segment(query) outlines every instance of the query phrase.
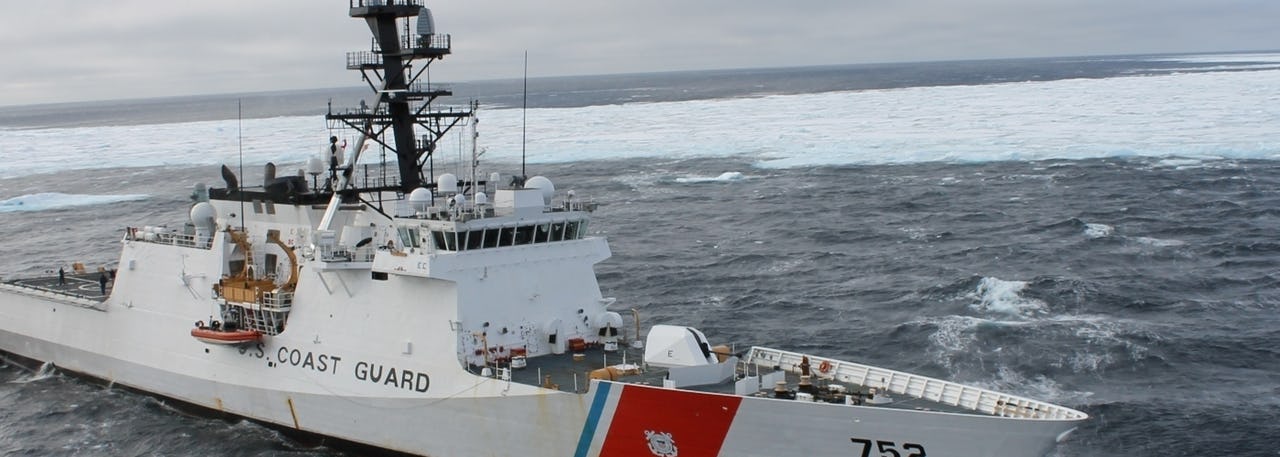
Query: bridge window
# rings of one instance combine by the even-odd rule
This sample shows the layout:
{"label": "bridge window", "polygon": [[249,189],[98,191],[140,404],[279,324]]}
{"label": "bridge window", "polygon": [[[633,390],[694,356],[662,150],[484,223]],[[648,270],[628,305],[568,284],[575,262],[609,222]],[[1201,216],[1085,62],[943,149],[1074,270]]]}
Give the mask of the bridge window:
{"label": "bridge window", "polygon": [[504,227],[500,229],[499,246],[503,247],[512,245],[514,228],[509,227]]}
{"label": "bridge window", "polygon": [[497,247],[499,242],[499,229],[486,229],[484,235],[483,246],[486,248],[490,248]]}
{"label": "bridge window", "polygon": [[401,241],[401,245],[407,247],[421,247],[418,243],[419,237],[417,228],[407,227],[399,227],[398,230]]}
{"label": "bridge window", "polygon": [[516,227],[514,245],[524,245],[533,243],[534,239],[534,231],[535,227],[531,225],[524,226]]}
{"label": "bridge window", "polygon": [[549,241],[549,237],[551,228],[551,224],[541,224],[536,227],[536,234],[535,243],[544,243]]}
{"label": "bridge window", "polygon": [[564,228],[565,223],[552,223],[551,226],[551,230],[549,236],[549,241],[555,242],[563,240]]}
{"label": "bridge window", "polygon": [[[429,243],[439,250],[452,251],[471,250],[515,246],[581,239],[586,237],[587,221],[567,221],[563,222],[481,229],[461,232],[434,230],[422,238],[423,243]],[[416,242],[419,238],[417,229],[400,228],[401,240],[411,240]],[[419,246],[415,242],[414,247]]]}

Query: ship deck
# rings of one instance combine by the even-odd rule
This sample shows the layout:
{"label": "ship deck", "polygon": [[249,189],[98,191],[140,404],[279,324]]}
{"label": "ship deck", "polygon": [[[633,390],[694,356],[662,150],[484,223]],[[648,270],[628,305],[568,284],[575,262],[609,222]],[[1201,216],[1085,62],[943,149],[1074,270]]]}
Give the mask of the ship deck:
{"label": "ship deck", "polygon": [[[590,347],[575,357],[570,353],[545,355],[529,358],[525,368],[511,369],[511,382],[547,387],[567,392],[586,393],[589,387],[592,371],[611,366],[628,365],[637,367],[638,372],[621,375],[612,380],[619,382],[662,387],[669,373],[667,369],[643,364],[643,350],[624,347],[615,352],[607,352],[598,347]],[[866,395],[875,389],[854,383],[824,379],[814,376],[812,380],[816,394],[810,401],[846,404],[843,400],[834,401],[845,396],[855,397],[848,404],[905,409],[937,411],[967,414],[984,414],[969,409],[909,396],[890,396],[883,391],[871,399]],[[736,395],[735,381],[746,376],[768,375],[771,370],[750,363],[738,362],[732,378],[718,383],[678,388],[686,390]],[[788,385],[788,399],[794,399],[801,379],[796,372],[781,369],[773,371]],[[749,396],[775,397],[772,384],[744,393]],[[829,395],[834,384],[844,395]]]}
{"label": "ship deck", "polygon": [[[68,272],[64,281],[60,281],[58,275],[4,280],[4,284],[14,287],[92,301],[99,303],[104,302],[111,293],[114,282],[111,278],[111,273],[91,272],[78,273]],[[99,277],[106,273],[109,279],[106,284],[105,290],[101,287]]]}

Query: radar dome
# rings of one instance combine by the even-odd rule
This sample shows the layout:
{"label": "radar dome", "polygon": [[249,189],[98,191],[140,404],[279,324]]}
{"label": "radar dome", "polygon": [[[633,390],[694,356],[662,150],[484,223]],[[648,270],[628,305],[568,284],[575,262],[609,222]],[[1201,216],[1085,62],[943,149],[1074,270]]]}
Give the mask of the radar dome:
{"label": "radar dome", "polygon": [[554,184],[548,178],[541,176],[535,176],[528,179],[525,184],[525,188],[539,189],[541,191],[545,205],[550,205],[555,192]]}
{"label": "radar dome", "polygon": [[598,328],[610,327],[615,328],[622,328],[623,320],[620,314],[616,312],[605,312],[596,316],[595,325]]}
{"label": "radar dome", "polygon": [[199,228],[213,228],[216,222],[217,214],[216,208],[211,204],[206,201],[193,205],[189,213],[190,220],[193,225]]}
{"label": "radar dome", "polygon": [[435,34],[435,24],[433,16],[429,8],[425,7],[422,7],[419,12],[417,26],[417,31],[418,35],[427,36]]}
{"label": "radar dome", "polygon": [[216,208],[210,203],[205,201],[194,204],[189,212],[190,220],[195,229],[196,239],[199,244],[203,246],[212,236],[219,225]]}
{"label": "radar dome", "polygon": [[438,177],[437,182],[437,191],[441,193],[458,193],[458,184],[457,177],[450,173],[445,173]]}
{"label": "radar dome", "polygon": [[318,175],[324,173],[324,166],[323,161],[317,157],[313,157],[308,160],[307,165],[307,173],[314,175]]}
{"label": "radar dome", "polygon": [[426,212],[431,204],[432,198],[431,191],[422,187],[420,187],[413,190],[410,194],[408,199],[413,208],[417,212]]}
{"label": "radar dome", "polygon": [[479,192],[474,195],[476,205],[487,205],[489,202],[486,192]]}

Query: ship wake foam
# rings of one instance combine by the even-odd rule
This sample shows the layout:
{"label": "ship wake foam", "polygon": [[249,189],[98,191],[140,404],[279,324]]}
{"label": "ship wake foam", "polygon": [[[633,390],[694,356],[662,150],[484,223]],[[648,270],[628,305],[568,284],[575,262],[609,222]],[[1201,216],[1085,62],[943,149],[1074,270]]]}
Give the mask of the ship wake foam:
{"label": "ship wake foam", "polygon": [[57,376],[57,372],[55,367],[53,364],[46,362],[41,365],[37,370],[28,374],[19,377],[8,382],[12,384],[25,384],[37,382]]}

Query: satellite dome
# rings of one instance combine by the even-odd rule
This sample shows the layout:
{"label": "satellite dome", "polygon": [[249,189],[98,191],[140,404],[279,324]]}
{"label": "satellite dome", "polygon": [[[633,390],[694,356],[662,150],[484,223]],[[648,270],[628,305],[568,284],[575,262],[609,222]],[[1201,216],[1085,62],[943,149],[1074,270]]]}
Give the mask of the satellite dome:
{"label": "satellite dome", "polygon": [[595,327],[600,328],[608,327],[617,328],[622,328],[623,320],[620,314],[616,312],[605,312],[596,316],[595,323]]}
{"label": "satellite dome", "polygon": [[479,192],[474,195],[476,205],[487,205],[489,202],[486,192]]}
{"label": "satellite dome", "polygon": [[408,199],[414,210],[419,213],[427,211],[431,204],[432,200],[432,195],[431,191],[422,187],[420,187],[413,190],[410,194]]}
{"label": "satellite dome", "polygon": [[195,241],[203,246],[209,241],[220,224],[216,209],[212,204],[207,201],[202,201],[194,204],[189,212],[190,220],[195,229]]}
{"label": "satellite dome", "polygon": [[458,193],[458,184],[457,177],[450,173],[445,173],[437,178],[437,191],[443,194],[452,193]]}
{"label": "satellite dome", "polygon": [[525,184],[525,188],[537,189],[541,190],[544,202],[544,205],[550,205],[555,192],[554,184],[548,178],[541,176],[535,176],[528,179]]}
{"label": "satellite dome", "polygon": [[308,160],[307,165],[307,173],[314,175],[318,175],[324,173],[324,163],[319,157],[313,157]]}
{"label": "satellite dome", "polygon": [[216,207],[206,201],[193,205],[189,213],[190,220],[193,225],[200,228],[206,228],[213,229],[217,215]]}

